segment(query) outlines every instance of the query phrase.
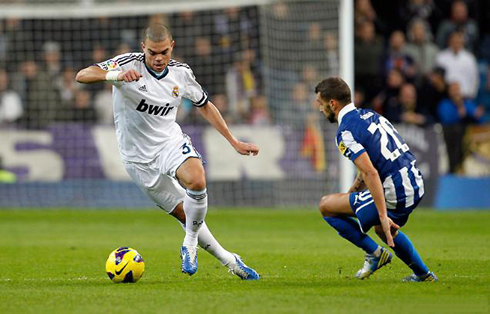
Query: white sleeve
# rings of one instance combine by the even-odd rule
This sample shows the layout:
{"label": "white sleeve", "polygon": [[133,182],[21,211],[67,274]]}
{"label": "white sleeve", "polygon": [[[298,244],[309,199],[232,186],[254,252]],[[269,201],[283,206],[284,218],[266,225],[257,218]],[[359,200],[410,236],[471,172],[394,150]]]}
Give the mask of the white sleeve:
{"label": "white sleeve", "polygon": [[104,70],[109,71],[122,71],[122,69],[118,62],[125,55],[121,55],[111,59],[106,60],[102,62],[101,62],[94,64]]}
{"label": "white sleeve", "polygon": [[[126,54],[119,55],[113,58],[94,64],[95,65],[104,70],[109,71],[123,71],[128,70],[122,67],[127,67],[127,65],[131,64],[131,61],[134,61],[137,57],[137,55],[133,53],[124,53]],[[110,83],[117,86],[124,84],[124,82],[122,81],[111,81]]]}
{"label": "white sleeve", "polygon": [[185,68],[185,81],[186,85],[184,91],[183,97],[190,100],[194,106],[198,107],[202,107],[207,104],[209,99],[208,94],[201,86],[196,80],[195,76],[190,68]]}

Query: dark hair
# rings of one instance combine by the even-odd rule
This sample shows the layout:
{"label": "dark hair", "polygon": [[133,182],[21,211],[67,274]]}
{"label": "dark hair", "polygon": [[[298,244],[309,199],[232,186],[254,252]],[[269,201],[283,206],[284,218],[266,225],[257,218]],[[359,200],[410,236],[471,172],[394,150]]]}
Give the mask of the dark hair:
{"label": "dark hair", "polygon": [[166,25],[158,23],[154,23],[156,24],[152,24],[145,29],[143,33],[142,40],[144,42],[148,39],[151,41],[155,42],[159,42],[164,41],[168,38],[169,38],[171,42],[173,40],[172,35],[169,29]]}
{"label": "dark hair", "polygon": [[437,74],[443,77],[445,77],[446,70],[443,67],[437,66],[433,68],[432,72],[435,74]]}
{"label": "dark hair", "polygon": [[340,104],[345,106],[351,102],[351,92],[349,87],[346,82],[339,77],[330,77],[317,84],[315,88],[315,93],[320,93],[321,98],[326,101],[333,99],[337,100]]}

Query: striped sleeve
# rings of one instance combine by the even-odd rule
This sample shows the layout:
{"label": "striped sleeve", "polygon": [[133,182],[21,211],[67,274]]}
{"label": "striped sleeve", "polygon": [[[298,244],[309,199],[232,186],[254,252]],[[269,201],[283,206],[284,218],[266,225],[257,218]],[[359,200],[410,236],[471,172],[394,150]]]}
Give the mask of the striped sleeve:
{"label": "striped sleeve", "polygon": [[338,147],[340,152],[346,157],[353,161],[363,153],[367,150],[356,140],[351,132],[347,130],[344,130],[338,135],[337,142]]}
{"label": "striped sleeve", "polygon": [[184,93],[183,97],[188,99],[192,102],[194,106],[198,107],[202,107],[206,105],[209,99],[208,94],[196,80],[195,76],[190,68],[186,68],[184,74],[185,72],[185,78],[186,84]]}
{"label": "striped sleeve", "polygon": [[137,61],[142,61],[144,57],[142,53],[126,53],[105,61],[94,64],[104,70],[109,71],[121,71],[123,66],[129,64],[130,62]]}
{"label": "striped sleeve", "polygon": [[[94,66],[97,66],[102,69],[108,71],[125,71],[130,68],[123,68],[131,65],[130,63],[135,61],[139,61],[144,62],[144,53],[126,53],[105,61],[94,64]],[[124,85],[126,83],[123,81],[110,81],[109,83],[117,87]]]}

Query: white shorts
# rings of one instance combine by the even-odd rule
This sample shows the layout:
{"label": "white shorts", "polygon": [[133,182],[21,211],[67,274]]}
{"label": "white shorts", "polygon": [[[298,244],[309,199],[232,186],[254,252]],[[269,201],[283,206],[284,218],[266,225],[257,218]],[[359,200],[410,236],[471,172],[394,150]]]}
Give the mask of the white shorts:
{"label": "white shorts", "polygon": [[189,158],[201,158],[200,154],[193,147],[189,137],[185,133],[183,139],[170,148],[168,146],[152,161],[148,163],[140,163],[125,161],[123,162],[127,172],[140,189],[147,195],[160,207],[168,213],[171,213],[177,205],[183,201],[185,194],[185,190],[179,183],[176,178],[176,170]]}

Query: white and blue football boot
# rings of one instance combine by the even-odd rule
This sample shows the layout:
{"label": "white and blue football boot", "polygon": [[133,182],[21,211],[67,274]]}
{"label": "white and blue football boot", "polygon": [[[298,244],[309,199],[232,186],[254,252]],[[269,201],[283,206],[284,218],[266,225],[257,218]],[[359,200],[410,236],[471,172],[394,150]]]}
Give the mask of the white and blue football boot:
{"label": "white and blue football boot", "polygon": [[229,269],[229,273],[230,272],[234,274],[243,280],[258,280],[260,276],[259,275],[255,270],[247,266],[241,259],[239,255],[232,253],[235,258],[235,261],[227,265]]}
{"label": "white and blue football boot", "polygon": [[437,276],[432,272],[430,272],[423,276],[418,276],[414,274],[411,275],[402,279],[402,282],[436,282],[439,280]]}
{"label": "white and blue football boot", "polygon": [[198,265],[197,260],[197,247],[183,246],[182,245],[180,252],[181,257],[182,261],[182,272],[187,274],[191,276],[196,273]]}
{"label": "white and blue football boot", "polygon": [[377,257],[372,254],[366,254],[366,255],[363,267],[357,272],[356,277],[362,280],[367,278],[377,270],[391,262],[392,258],[392,254],[385,248],[381,247],[381,253],[379,257]]}

